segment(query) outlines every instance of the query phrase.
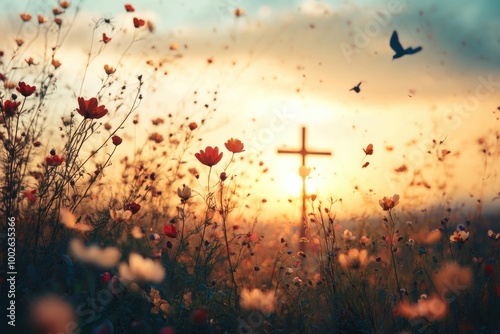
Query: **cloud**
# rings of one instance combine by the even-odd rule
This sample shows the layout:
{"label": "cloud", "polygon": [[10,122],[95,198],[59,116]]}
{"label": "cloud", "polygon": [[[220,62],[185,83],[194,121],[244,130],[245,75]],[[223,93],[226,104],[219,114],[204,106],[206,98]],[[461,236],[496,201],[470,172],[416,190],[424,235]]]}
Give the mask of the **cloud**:
{"label": "cloud", "polygon": [[331,12],[333,8],[328,4],[325,2],[320,2],[316,0],[303,0],[302,5],[301,3],[300,8],[301,12],[307,15],[312,16],[323,16]]}
{"label": "cloud", "polygon": [[[143,74],[146,82],[141,110],[147,110],[152,118],[174,112],[198,121],[208,115],[198,107],[205,103],[217,110],[206,123],[204,142],[222,143],[221,134],[243,131],[248,136],[263,129],[268,130],[276,110],[293,110],[293,115],[281,132],[274,131],[266,143],[263,158],[273,160],[272,171],[297,170],[288,159],[276,158],[275,149],[285,144],[294,147],[301,124],[308,125],[308,145],[335,152],[333,158],[324,163],[311,159],[308,163],[317,165],[326,182],[335,182],[335,192],[347,202],[358,199],[360,193],[351,191],[354,185],[367,184],[380,193],[399,190],[390,187],[404,186],[405,176],[387,173],[403,163],[409,167],[408,176],[423,168],[433,158],[427,153],[430,140],[447,138],[446,147],[467,157],[474,149],[469,142],[485,132],[485,125],[493,124],[494,116],[486,113],[494,102],[492,97],[483,100],[471,111],[463,112],[464,102],[473,98],[479,77],[491,75],[497,83],[500,77],[499,62],[492,55],[499,54],[500,24],[495,18],[499,5],[490,1],[471,3],[461,0],[457,3],[422,1],[324,1],[314,0],[259,2],[225,0],[217,2],[195,1],[180,5],[143,2],[138,15],[146,8],[158,14],[155,33],[146,35],[128,51],[123,59],[124,67],[117,70],[117,77],[130,83],[134,75]],[[99,17],[97,1],[91,0],[82,9],[80,19],[61,51],[60,84],[65,83],[74,91],[79,90],[83,67],[68,65],[73,63],[84,64],[90,38],[91,17]],[[121,6],[112,21],[116,25],[113,40],[89,67],[84,88],[85,96],[95,93],[94,88],[100,86],[105,62],[113,67],[127,46],[132,34],[122,34],[121,23],[132,33]],[[398,30],[403,45],[422,45],[424,49],[418,54],[393,61],[389,41],[392,30]],[[354,166],[359,162],[355,154],[370,141],[379,151],[370,159],[370,178],[362,176]],[[480,159],[457,158],[453,162],[461,171],[480,171]],[[460,181],[460,189],[447,194],[465,194],[480,182],[479,178],[455,176]],[[220,5],[230,8],[241,7],[246,11],[242,17],[212,15]],[[18,30],[19,18],[9,14],[9,19],[17,24],[0,23],[10,34]],[[363,80],[362,93],[353,95],[348,89]],[[149,59],[164,66],[158,72],[144,64]],[[385,145],[395,146],[391,154],[383,151]],[[426,145],[403,146],[411,140]],[[177,43],[179,50],[168,50],[171,42]],[[421,163],[409,164],[414,156],[421,158]],[[398,8],[389,7],[388,3],[400,3]],[[213,91],[217,91],[217,101],[212,100]],[[207,57],[213,57],[213,63],[207,64]]]}

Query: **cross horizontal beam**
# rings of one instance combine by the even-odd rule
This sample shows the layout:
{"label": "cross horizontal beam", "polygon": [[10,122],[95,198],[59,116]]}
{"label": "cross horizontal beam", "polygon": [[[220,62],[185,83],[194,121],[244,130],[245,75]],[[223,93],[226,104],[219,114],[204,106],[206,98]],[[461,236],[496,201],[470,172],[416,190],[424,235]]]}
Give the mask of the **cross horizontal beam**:
{"label": "cross horizontal beam", "polygon": [[306,145],[306,128],[302,126],[302,136],[301,140],[302,142],[302,146],[301,148],[297,150],[285,149],[278,149],[277,153],[294,154],[300,154],[302,157],[302,165],[305,166],[305,160],[306,156],[311,155],[316,155],[331,156],[332,154],[331,152],[317,151],[311,151],[307,150]]}

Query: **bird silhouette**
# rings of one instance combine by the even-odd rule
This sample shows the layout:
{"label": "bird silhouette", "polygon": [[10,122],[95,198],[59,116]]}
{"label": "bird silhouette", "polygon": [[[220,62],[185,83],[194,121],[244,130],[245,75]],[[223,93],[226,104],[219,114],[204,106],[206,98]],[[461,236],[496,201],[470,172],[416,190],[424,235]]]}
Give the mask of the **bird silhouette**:
{"label": "bird silhouette", "polygon": [[395,55],[393,56],[393,60],[399,58],[403,57],[405,55],[410,55],[418,52],[422,50],[421,46],[415,48],[409,47],[405,49],[404,49],[399,41],[398,35],[396,31],[395,30],[392,34],[390,41],[390,47],[395,51]]}
{"label": "bird silhouette", "polygon": [[351,92],[353,90],[357,93],[361,92],[360,91],[360,86],[362,82],[359,82],[357,85],[350,89]]}

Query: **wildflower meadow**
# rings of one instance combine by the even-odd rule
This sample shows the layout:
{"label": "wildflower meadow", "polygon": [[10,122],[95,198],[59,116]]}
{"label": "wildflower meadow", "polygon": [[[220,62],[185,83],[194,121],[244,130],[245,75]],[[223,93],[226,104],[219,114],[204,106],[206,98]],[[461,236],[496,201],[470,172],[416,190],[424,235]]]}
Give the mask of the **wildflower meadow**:
{"label": "wildflower meadow", "polygon": [[[299,13],[277,16],[286,9],[263,3],[256,11],[248,1],[213,1],[199,14],[195,5],[183,2],[192,25],[184,24],[180,14],[164,17],[154,9],[161,1],[101,4],[114,11],[103,13],[95,1],[22,2],[22,10],[2,0],[5,11],[0,51],[1,229],[1,333],[73,334],[159,333],[500,333],[500,199],[498,114],[500,107],[489,102],[493,97],[500,106],[497,74],[481,76],[476,91],[456,90],[479,101],[474,110],[429,124],[381,113],[362,117],[360,104],[333,121],[330,108],[323,116],[320,105],[308,115],[306,96],[319,96],[323,81],[336,80],[343,88],[339,100],[343,108],[352,99],[370,106],[371,91],[382,99],[380,110],[389,109],[391,99],[404,105],[415,102],[437,114],[441,97],[435,93],[437,85],[445,85],[446,79],[423,66],[446,66],[425,56],[432,52],[431,38],[414,39],[398,16],[413,10],[382,7],[365,21],[380,30],[354,30],[353,43],[338,42],[323,59],[307,59],[309,41],[334,33],[330,22],[339,19],[342,5],[300,0]],[[423,78],[404,77],[409,89],[350,78],[332,79],[325,67],[307,72],[313,66],[321,67],[335,51],[344,62],[338,69],[356,65],[356,57],[385,57],[378,77],[403,77],[415,61],[422,61]],[[309,129],[302,141],[302,165],[297,157],[278,155],[279,150],[289,153],[299,142],[299,126]],[[309,34],[294,45],[283,46],[285,57],[272,54],[285,41],[284,33],[294,36]],[[207,15],[213,28],[189,34]],[[307,66],[286,62],[297,51]],[[249,106],[267,110],[247,117],[244,111]],[[277,74],[280,66],[289,66],[289,76]],[[262,26],[270,27],[262,39],[256,37]],[[406,139],[404,127],[418,129]],[[351,27],[359,16],[353,15],[344,26]],[[470,132],[455,130],[454,126],[470,126]],[[371,51],[380,38],[380,51]],[[239,50],[250,43],[250,53]],[[270,101],[268,109],[257,101]],[[350,6],[349,13],[363,11]],[[325,138],[333,133],[339,141]]]}

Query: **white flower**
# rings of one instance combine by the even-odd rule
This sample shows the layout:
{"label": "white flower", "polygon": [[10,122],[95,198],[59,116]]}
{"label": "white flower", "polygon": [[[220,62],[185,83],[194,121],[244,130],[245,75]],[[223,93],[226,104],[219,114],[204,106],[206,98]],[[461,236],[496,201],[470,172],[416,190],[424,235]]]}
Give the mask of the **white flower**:
{"label": "white flower", "polygon": [[69,209],[65,208],[61,208],[60,211],[60,222],[70,229],[78,230],[82,232],[86,232],[92,230],[93,226],[85,224],[76,222],[78,221],[76,217]]}
{"label": "white flower", "polygon": [[140,239],[144,237],[145,235],[142,231],[140,227],[136,226],[134,226],[131,231],[131,235],[136,239]]}
{"label": "white flower", "polygon": [[466,267],[462,267],[456,263],[451,262],[446,264],[441,268],[440,268],[439,272],[434,275],[433,280],[435,286],[440,295],[444,297],[463,293],[467,289],[472,279],[473,275],[472,270]]}
{"label": "white flower", "polygon": [[131,218],[132,214],[133,214],[132,211],[128,210],[110,210],[110,215],[112,219],[119,223],[126,221]]}
{"label": "white flower", "polygon": [[424,318],[431,321],[439,320],[445,318],[448,311],[448,304],[439,297],[435,295],[428,299],[427,296],[422,295],[421,300],[420,298],[416,304],[410,304],[409,302],[405,301],[400,302],[396,308],[397,313],[408,319]]}
{"label": "white flower", "polygon": [[254,310],[269,314],[273,312],[275,305],[275,299],[274,292],[264,292],[259,289],[247,290],[249,289],[243,289],[241,293],[240,300],[240,305],[243,309],[250,310]]}
{"label": "white flower", "polygon": [[164,280],[165,272],[165,268],[159,263],[152,260],[148,258],[144,258],[140,255],[136,253],[131,253],[129,257],[129,263],[121,263],[119,267],[119,272],[121,279],[129,282],[134,281],[149,281],[159,283]]}
{"label": "white flower", "polygon": [[500,238],[500,233],[496,233],[492,230],[490,230],[492,229],[488,230],[487,234],[489,235],[487,236],[494,240],[499,240]]}
{"label": "white flower", "polygon": [[342,236],[342,239],[349,242],[352,241],[356,240],[357,237],[353,235],[353,234],[350,230],[346,229],[345,229]]}
{"label": "white flower", "polygon": [[294,277],[293,282],[296,286],[300,286],[301,285],[303,281],[298,277]]}
{"label": "white flower", "polygon": [[177,194],[179,198],[183,201],[186,201],[191,197],[192,191],[190,187],[183,184],[183,187],[181,188],[177,188]]}
{"label": "white flower", "polygon": [[458,242],[463,243],[467,240],[469,236],[469,232],[461,231],[455,231],[450,237],[450,241],[454,242]]}
{"label": "white flower", "polygon": [[340,254],[338,259],[340,264],[345,268],[350,269],[364,269],[368,263],[368,254],[367,250],[363,250],[359,251],[359,250],[354,248],[349,250],[347,254]]}
{"label": "white flower", "polygon": [[103,268],[110,268],[115,266],[119,260],[121,256],[120,251],[115,247],[107,247],[103,249],[96,245],[92,245],[87,248],[82,241],[78,239],[72,239],[69,244],[69,252],[76,258],[80,261],[87,263],[93,264]]}

